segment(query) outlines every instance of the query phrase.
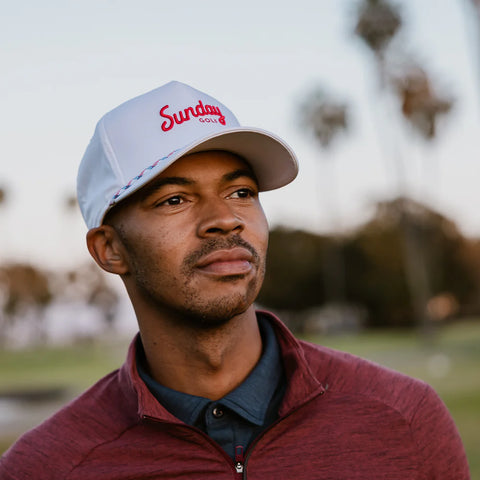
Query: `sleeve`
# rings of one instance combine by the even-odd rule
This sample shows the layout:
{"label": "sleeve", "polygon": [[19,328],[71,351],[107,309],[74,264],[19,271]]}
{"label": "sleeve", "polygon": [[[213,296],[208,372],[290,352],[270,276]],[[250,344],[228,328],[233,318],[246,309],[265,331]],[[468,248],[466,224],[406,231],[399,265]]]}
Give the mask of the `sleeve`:
{"label": "sleeve", "polygon": [[49,455],[41,440],[42,439],[32,431],[24,435],[0,457],[0,480],[53,480],[58,477],[57,474],[60,470],[60,465],[55,465],[53,459],[53,455]]}
{"label": "sleeve", "polygon": [[463,445],[457,428],[447,408],[434,390],[428,384],[425,388],[425,393],[418,405],[411,423],[411,431],[419,450],[420,456],[423,460],[423,474],[422,479],[434,480],[470,480],[469,468]]}
{"label": "sleeve", "polygon": [[[70,471],[83,459],[86,450],[84,436],[78,433],[85,423],[73,413],[63,409],[33,429],[22,435],[4,454],[0,459],[0,480],[56,480],[65,479]],[[91,439],[94,432],[90,432]]]}

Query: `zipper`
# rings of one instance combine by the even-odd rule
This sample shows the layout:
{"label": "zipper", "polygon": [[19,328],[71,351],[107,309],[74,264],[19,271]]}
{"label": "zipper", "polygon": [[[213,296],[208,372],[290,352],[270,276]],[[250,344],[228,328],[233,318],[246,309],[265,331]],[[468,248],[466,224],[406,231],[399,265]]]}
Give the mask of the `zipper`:
{"label": "zipper", "polygon": [[[250,456],[253,452],[254,448],[264,436],[278,424],[303,407],[320,395],[321,396],[328,390],[328,384],[324,389],[304,403],[292,409],[283,416],[275,421],[259,434],[250,445],[247,450],[246,455],[242,446],[235,446],[235,458],[233,466],[237,475],[237,478],[245,480],[247,478],[246,465]],[[212,439],[204,432],[196,427],[190,425],[168,421],[164,420],[144,414],[142,418],[153,422],[174,425],[198,433],[217,449],[226,458],[231,462],[231,457]]]}
{"label": "zipper", "polygon": [[[227,459],[231,468],[232,466],[232,458],[210,437],[204,432],[196,427],[182,423],[179,423],[168,421],[147,415],[143,414],[141,417],[145,420],[148,420],[157,423],[172,425],[178,428],[182,428],[188,430],[193,431],[201,436],[211,444],[221,453],[223,457]],[[239,479],[243,479],[245,465],[244,454],[244,450],[242,446],[237,446],[235,449],[235,459],[233,463],[233,467]]]}
{"label": "zipper", "polygon": [[244,471],[244,450],[242,446],[236,446],[235,449],[235,469],[237,473],[238,474],[242,474]]}

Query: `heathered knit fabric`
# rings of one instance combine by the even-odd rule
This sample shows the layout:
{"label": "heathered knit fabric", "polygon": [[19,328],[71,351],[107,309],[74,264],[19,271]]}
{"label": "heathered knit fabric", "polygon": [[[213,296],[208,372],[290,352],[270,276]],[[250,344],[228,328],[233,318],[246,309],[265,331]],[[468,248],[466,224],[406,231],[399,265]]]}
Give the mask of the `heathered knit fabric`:
{"label": "heathered knit fabric", "polygon": [[456,428],[446,408],[433,390],[423,383],[348,354],[296,340],[280,321],[270,315],[279,341],[289,385],[279,412],[280,419],[256,438],[245,455],[243,473],[237,473],[233,460],[201,431],[186,425],[174,417],[158,403],[138,376],[135,364],[135,341],[131,345],[127,360],[123,367],[107,376],[40,426],[23,436],[0,460],[0,480],[49,480],[236,479],[243,478],[263,480],[274,479],[370,480],[374,479],[405,480],[462,480],[470,478],[462,444]]}

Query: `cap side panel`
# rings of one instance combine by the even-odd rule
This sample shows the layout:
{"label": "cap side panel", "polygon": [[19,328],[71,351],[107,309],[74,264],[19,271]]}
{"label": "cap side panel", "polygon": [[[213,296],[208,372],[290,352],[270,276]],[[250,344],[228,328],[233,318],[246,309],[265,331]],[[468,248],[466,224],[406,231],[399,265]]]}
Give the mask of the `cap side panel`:
{"label": "cap side panel", "polygon": [[77,195],[80,209],[88,228],[93,228],[99,226],[100,219],[103,215],[103,211],[107,208],[111,196],[117,187],[118,182],[105,153],[103,146],[99,139],[98,127],[90,142],[83,157],[77,178]]}
{"label": "cap side panel", "polygon": [[119,164],[112,144],[109,137],[107,130],[106,123],[108,118],[108,114],[100,120],[98,127],[98,132],[100,136],[105,155],[119,184],[120,185],[125,184],[126,180],[124,176],[121,168]]}

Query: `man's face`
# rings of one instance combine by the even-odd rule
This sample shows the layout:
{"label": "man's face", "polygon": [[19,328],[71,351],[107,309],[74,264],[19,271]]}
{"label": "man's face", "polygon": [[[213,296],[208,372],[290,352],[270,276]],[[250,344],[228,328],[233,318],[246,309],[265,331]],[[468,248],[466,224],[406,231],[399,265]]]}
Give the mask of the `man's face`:
{"label": "man's face", "polygon": [[129,265],[129,279],[142,301],[159,312],[197,327],[207,328],[222,324],[234,316],[245,312],[255,299],[263,281],[268,240],[268,225],[259,201],[257,183],[248,165],[238,157],[226,152],[210,151],[189,155],[178,160],[148,185],[135,194],[115,215],[113,224],[125,247]]}

